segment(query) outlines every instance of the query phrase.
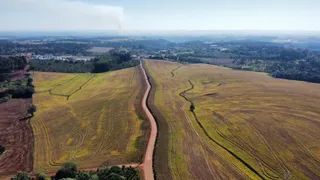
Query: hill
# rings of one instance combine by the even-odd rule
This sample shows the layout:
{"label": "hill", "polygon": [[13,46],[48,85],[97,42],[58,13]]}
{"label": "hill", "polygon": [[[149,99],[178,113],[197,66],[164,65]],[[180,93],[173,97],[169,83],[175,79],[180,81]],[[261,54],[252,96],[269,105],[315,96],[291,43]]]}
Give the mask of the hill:
{"label": "hill", "polygon": [[156,118],[159,128],[159,135],[155,155],[155,169],[158,179],[210,179],[214,178],[227,179],[318,179],[320,170],[320,143],[319,138],[320,120],[320,85],[318,84],[272,78],[263,73],[238,71],[216,66],[201,64],[193,64],[187,65],[165,61],[150,61],[145,63],[153,88],[150,98],[149,105]]}
{"label": "hill", "polygon": [[95,74],[76,74],[37,72],[33,76],[36,93],[33,100],[38,109],[34,117],[31,121],[35,137],[34,164],[34,172],[55,172],[64,162],[71,161],[76,163],[80,169],[141,162],[145,148],[148,136],[148,124],[144,117],[140,102],[144,89],[144,83],[139,67],[131,68],[107,73]]}

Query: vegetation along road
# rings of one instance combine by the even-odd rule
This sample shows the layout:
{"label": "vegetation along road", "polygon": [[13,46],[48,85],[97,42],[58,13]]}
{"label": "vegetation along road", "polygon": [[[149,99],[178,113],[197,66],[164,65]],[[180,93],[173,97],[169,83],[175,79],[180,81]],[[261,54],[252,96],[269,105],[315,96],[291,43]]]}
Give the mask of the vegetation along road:
{"label": "vegetation along road", "polygon": [[140,61],[140,66],[142,70],[147,86],[147,88],[143,97],[142,102],[142,106],[146,114],[147,115],[151,125],[151,131],[147,148],[144,159],[143,165],[144,179],[146,180],[150,180],[154,179],[153,166],[153,154],[156,140],[157,134],[157,125],[155,120],[153,116],[147,106],[147,99],[151,89],[151,86],[147,76],[146,73],[145,69],[144,69],[142,64]]}

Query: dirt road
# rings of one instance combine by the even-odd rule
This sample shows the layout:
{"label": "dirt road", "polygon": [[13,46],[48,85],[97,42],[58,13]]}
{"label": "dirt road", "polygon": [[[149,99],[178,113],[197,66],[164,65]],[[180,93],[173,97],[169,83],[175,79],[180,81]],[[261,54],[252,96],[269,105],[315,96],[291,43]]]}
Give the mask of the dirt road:
{"label": "dirt road", "polygon": [[151,127],[151,131],[147,148],[145,155],[143,164],[141,165],[144,173],[144,179],[147,180],[152,180],[154,179],[153,166],[153,154],[156,140],[157,132],[157,125],[155,120],[153,116],[147,106],[147,99],[151,89],[151,86],[146,74],[145,70],[142,65],[142,62],[140,62],[140,66],[142,70],[147,86],[144,96],[142,100],[142,105],[143,109],[148,117]]}

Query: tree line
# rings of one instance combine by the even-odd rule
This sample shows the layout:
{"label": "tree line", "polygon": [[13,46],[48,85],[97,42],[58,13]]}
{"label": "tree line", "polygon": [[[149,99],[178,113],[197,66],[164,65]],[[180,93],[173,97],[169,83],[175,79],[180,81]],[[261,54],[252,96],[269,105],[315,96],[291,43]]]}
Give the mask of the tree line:
{"label": "tree line", "polygon": [[52,72],[78,73],[98,73],[121,69],[135,66],[139,64],[139,61],[132,59],[130,53],[128,52],[113,50],[109,54],[100,56],[90,61],[72,61],[50,60],[31,60],[31,70],[37,71]]}
{"label": "tree line", "polygon": [[[79,171],[76,165],[77,164],[71,163],[73,162],[68,162],[63,164],[61,168],[56,172],[55,176],[49,177],[53,180],[67,179],[84,180],[140,180],[139,172],[135,169],[136,168],[121,166],[123,167],[114,166],[110,168],[106,168],[98,169],[95,171]],[[35,179],[30,177],[28,173],[24,172],[20,172],[10,180],[28,180]],[[36,179],[39,180],[43,180],[47,179],[46,173],[42,173],[38,175],[37,175]]]}
{"label": "tree line", "polygon": [[0,57],[0,103],[5,102],[12,98],[31,98],[33,93],[34,93],[34,87],[32,83],[33,82],[32,78],[29,77],[21,80],[14,81],[10,81],[9,76],[9,74],[17,70],[19,70],[24,69],[28,62],[27,61],[25,57],[17,57],[13,56],[15,57]]}
{"label": "tree line", "polygon": [[33,82],[32,78],[26,78],[22,80],[12,81],[0,82],[0,103],[5,102],[12,98],[32,98],[32,96],[35,91],[34,92],[34,87],[32,83]]}
{"label": "tree line", "polygon": [[190,42],[185,45],[190,48],[194,48],[194,53],[179,55],[179,58],[175,57],[169,58],[175,61],[179,61],[191,63],[206,63],[215,64],[214,61],[210,61],[210,58],[215,59],[233,59],[233,63],[227,62],[224,64],[220,60],[218,65],[223,65],[234,69],[264,72],[269,73],[272,77],[305,81],[309,82],[320,83],[320,53],[319,53],[305,49],[293,48],[287,48],[273,43],[259,42],[216,43],[218,47],[224,48],[224,50],[219,50],[219,48],[212,48],[205,44],[197,42]]}
{"label": "tree line", "polygon": [[80,44],[69,42],[71,43],[64,43],[50,42],[45,42],[37,44],[24,44],[14,43],[10,41],[0,41],[0,55],[14,55],[20,53],[27,53],[31,52],[35,54],[46,54],[63,55],[67,54],[78,55],[88,55],[92,53],[86,51],[91,47],[91,46],[85,43]]}
{"label": "tree line", "polygon": [[280,78],[295,80],[307,81],[309,82],[320,83],[320,58],[314,57],[309,57],[307,58],[308,59],[291,62],[280,62],[274,63],[266,68],[266,72],[267,72],[273,76],[273,77]]}
{"label": "tree line", "polygon": [[5,57],[1,57],[0,55],[0,82],[2,82],[9,79],[9,73],[14,72],[14,71],[24,69],[24,68],[27,64],[27,62],[26,58],[22,56],[18,57],[19,56]]}

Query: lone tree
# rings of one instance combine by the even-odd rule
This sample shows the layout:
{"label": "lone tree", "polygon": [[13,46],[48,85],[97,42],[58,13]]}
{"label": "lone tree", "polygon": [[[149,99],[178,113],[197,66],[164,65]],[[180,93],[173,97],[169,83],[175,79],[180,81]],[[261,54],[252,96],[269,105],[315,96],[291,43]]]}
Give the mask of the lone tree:
{"label": "lone tree", "polygon": [[195,107],[193,103],[190,105],[190,110],[192,113],[195,109]]}
{"label": "lone tree", "polygon": [[33,106],[30,106],[28,110],[28,114],[31,114],[32,118],[33,117],[35,112],[36,112],[37,109],[36,106],[32,105]]}

